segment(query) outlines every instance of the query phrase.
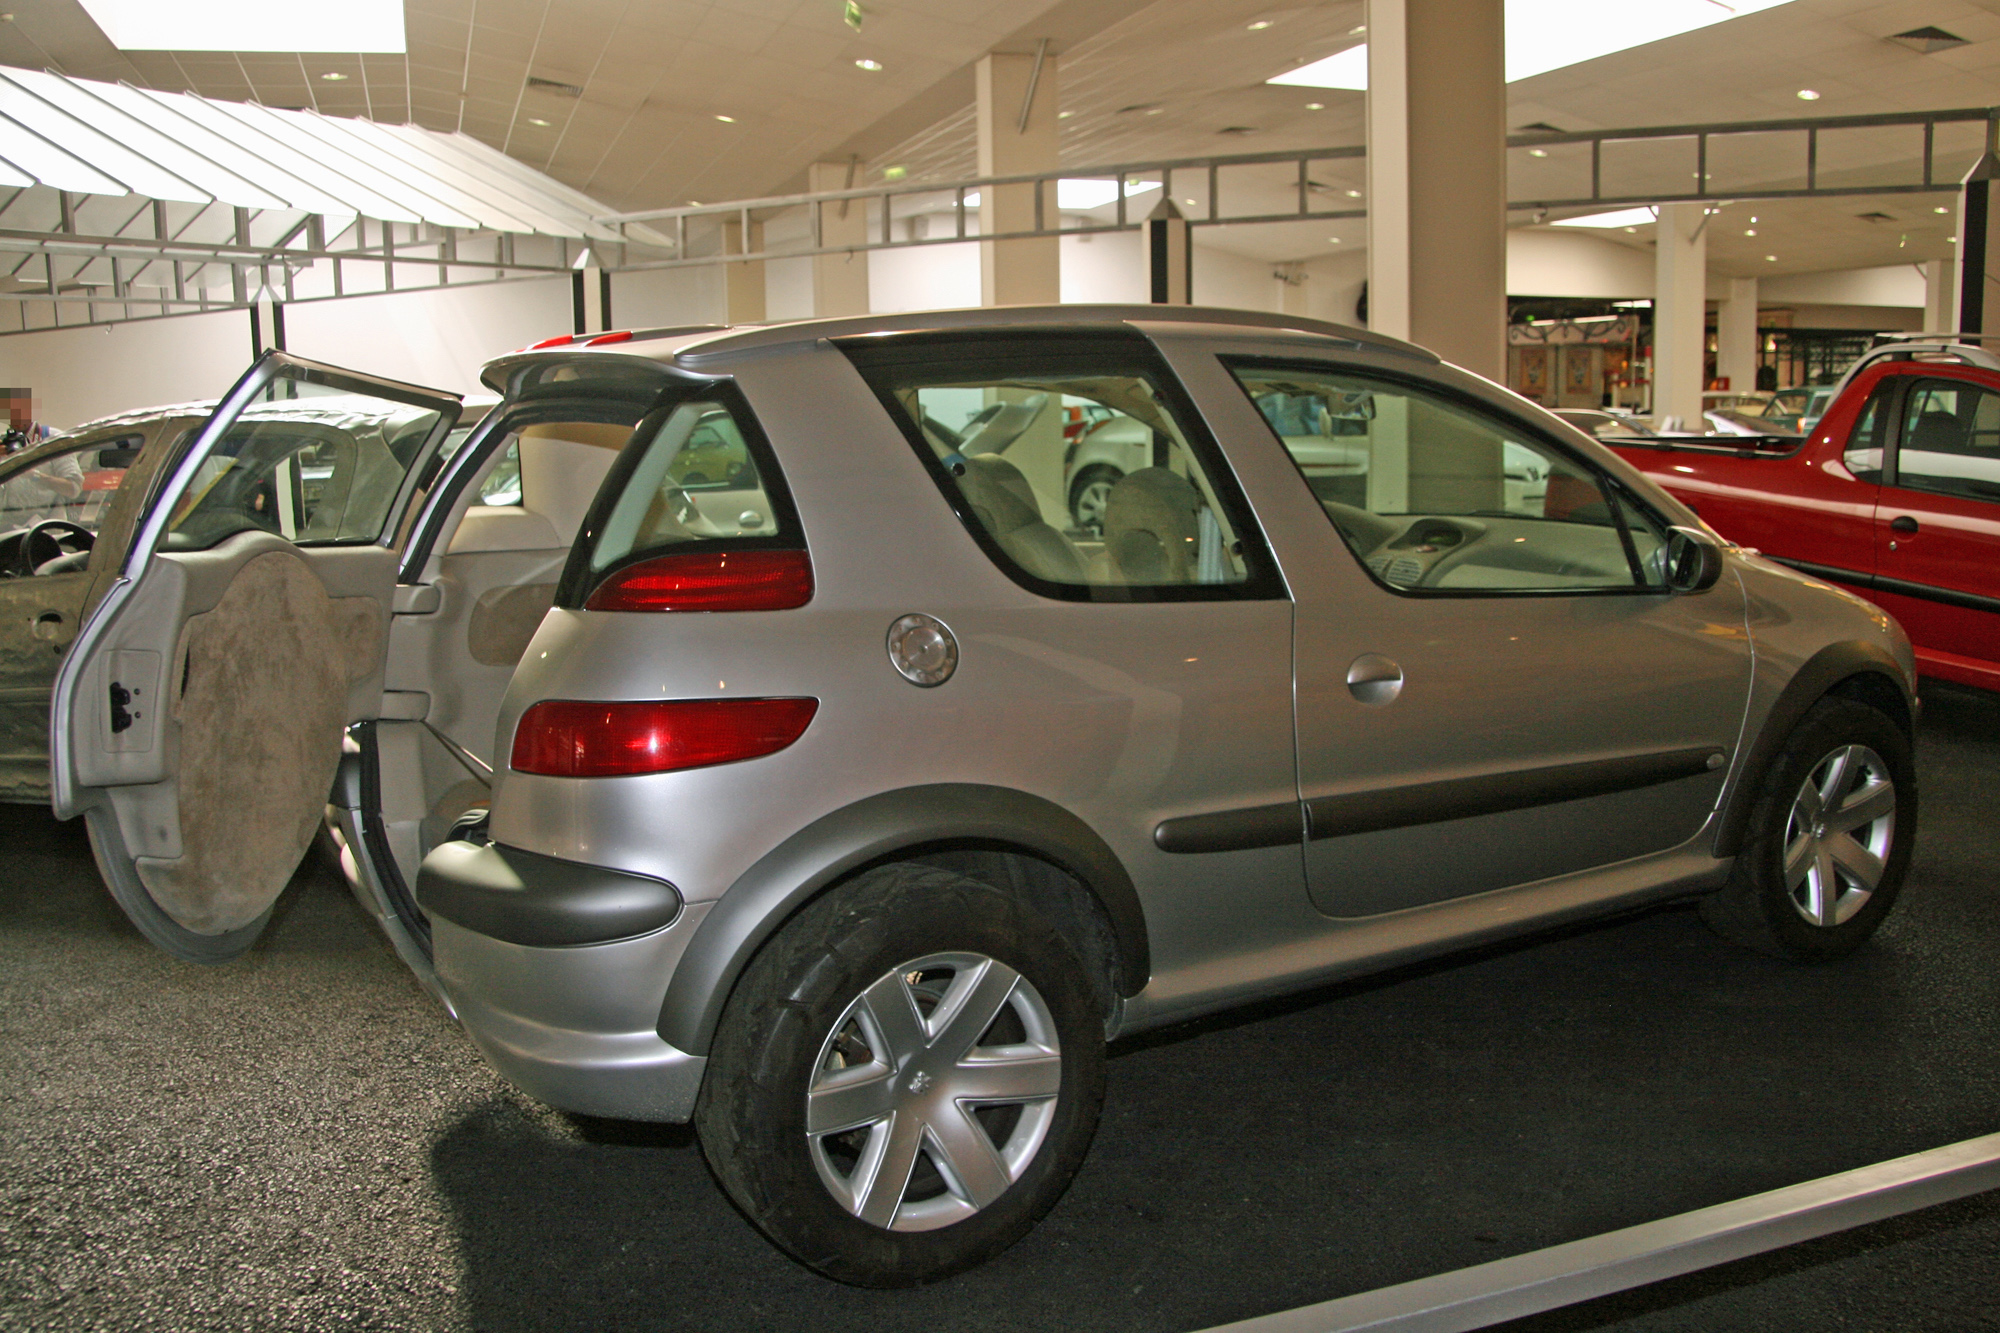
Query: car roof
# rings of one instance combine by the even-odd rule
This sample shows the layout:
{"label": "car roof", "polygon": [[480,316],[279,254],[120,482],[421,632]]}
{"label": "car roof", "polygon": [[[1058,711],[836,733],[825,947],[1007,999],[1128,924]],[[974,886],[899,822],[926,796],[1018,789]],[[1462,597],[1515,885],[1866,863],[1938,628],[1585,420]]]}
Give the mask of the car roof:
{"label": "car roof", "polygon": [[578,351],[648,359],[693,368],[749,351],[817,341],[897,334],[1019,328],[1117,331],[1143,324],[1211,325],[1218,332],[1252,330],[1282,331],[1336,342],[1350,349],[1396,353],[1436,364],[1440,358],[1413,344],[1364,329],[1295,315],[1199,306],[1107,304],[985,307],[822,318],[731,327],[699,326],[581,335],[549,341],[491,361],[481,378],[496,390],[505,384],[508,372],[529,360],[572,357]]}

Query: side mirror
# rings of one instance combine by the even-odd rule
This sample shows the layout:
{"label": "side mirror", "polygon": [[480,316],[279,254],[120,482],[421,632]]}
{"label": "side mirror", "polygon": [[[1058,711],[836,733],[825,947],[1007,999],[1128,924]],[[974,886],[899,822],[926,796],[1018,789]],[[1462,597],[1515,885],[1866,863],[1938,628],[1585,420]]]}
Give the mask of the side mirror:
{"label": "side mirror", "polygon": [[1677,526],[1669,529],[1665,555],[1664,581],[1668,589],[1678,595],[1703,592],[1714,586],[1723,572],[1724,562],[1722,548],[1709,534],[1695,529]]}

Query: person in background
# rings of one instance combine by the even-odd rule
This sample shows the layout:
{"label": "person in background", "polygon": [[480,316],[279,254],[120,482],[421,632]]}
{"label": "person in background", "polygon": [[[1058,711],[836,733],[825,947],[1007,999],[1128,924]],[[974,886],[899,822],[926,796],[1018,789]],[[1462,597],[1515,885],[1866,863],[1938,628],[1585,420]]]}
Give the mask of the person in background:
{"label": "person in background", "polygon": [[[29,526],[44,520],[69,518],[69,506],[83,495],[84,481],[76,456],[67,454],[0,483],[0,531]],[[0,434],[0,460],[26,449],[48,434],[33,421],[33,396],[27,388],[5,389],[8,416],[6,430]]]}

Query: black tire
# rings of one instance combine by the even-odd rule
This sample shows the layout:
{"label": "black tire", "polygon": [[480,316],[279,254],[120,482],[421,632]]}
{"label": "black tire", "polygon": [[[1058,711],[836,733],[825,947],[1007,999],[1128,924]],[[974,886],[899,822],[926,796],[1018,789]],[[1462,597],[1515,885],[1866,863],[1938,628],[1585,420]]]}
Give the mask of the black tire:
{"label": "black tire", "polygon": [[1102,499],[1092,499],[1101,495],[1125,476],[1117,468],[1104,464],[1094,464],[1084,468],[1072,481],[1069,492],[1069,507],[1072,520],[1077,530],[1101,536],[1104,512]]}
{"label": "black tire", "polygon": [[[1769,954],[1806,963],[1846,956],[1864,943],[1891,909],[1906,876],[1917,827],[1918,794],[1909,737],[1880,710],[1852,700],[1827,697],[1805,715],[1767,769],[1751,815],[1744,844],[1725,887],[1700,902],[1703,920],[1723,938]],[[1834,799],[1845,815],[1815,823],[1806,802],[1809,782],[1816,799],[1836,779],[1841,786]],[[1845,831],[1836,826],[1884,805],[1888,813]],[[1798,870],[1789,882],[1785,867],[1788,850],[1799,853]],[[1859,862],[1864,870],[1880,866],[1871,887],[1849,864]],[[1842,774],[1833,769],[1842,754],[1850,756]]]}
{"label": "black tire", "polygon": [[[870,871],[812,903],[774,935],[745,971],[721,1018],[694,1118],[705,1155],[728,1197],[780,1248],[828,1277],[861,1286],[900,1287],[934,1281],[978,1265],[1010,1246],[1054,1205],[1079,1167],[1094,1133],[1103,1094],[1103,1020],[1081,964],[1061,936],[1017,900],[983,883],[933,868],[899,863]],[[1002,1047],[1015,1052],[1008,1078],[1040,1081],[1032,1094],[965,1112],[960,1078],[993,1078],[994,1063],[967,1064],[946,1048],[955,1035],[989,1056]],[[874,1001],[901,996],[922,1021],[905,1030],[935,1045],[889,1068],[895,1043],[878,1032]],[[814,1130],[807,1119],[809,1089],[820,1117],[871,1117],[845,1130]],[[953,1151],[986,1172],[983,1191],[960,1183],[949,1164]],[[905,1183],[895,1184],[887,1166],[866,1170],[873,1152],[889,1163],[913,1141]],[[830,1104],[829,1094],[853,1091],[890,1110]],[[1004,987],[992,1021],[975,1016]],[[892,1005],[883,1005],[881,1023],[893,1026]]]}

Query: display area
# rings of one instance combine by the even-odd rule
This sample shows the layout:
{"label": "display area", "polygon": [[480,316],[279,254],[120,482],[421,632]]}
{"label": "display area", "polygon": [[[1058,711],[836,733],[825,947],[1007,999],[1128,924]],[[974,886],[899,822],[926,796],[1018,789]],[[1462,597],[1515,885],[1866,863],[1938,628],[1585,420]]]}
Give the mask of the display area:
{"label": "display area", "polygon": [[[1180,0],[1074,0],[1007,13],[901,6],[587,9],[558,0],[377,0],[350,25],[174,26],[110,0],[51,0],[0,23],[0,777],[0,926],[20,960],[1,1059],[25,1093],[0,1118],[22,1165],[0,1307],[38,1326],[255,1322],[488,1327],[909,1323],[1277,1329],[1709,1326],[1870,1320],[1944,1330],[1983,1316],[2000,1157],[1987,987],[2000,616],[1990,537],[2000,496],[2000,375],[1987,291],[2000,256],[2000,12],[1795,0],[1577,15],[1537,0],[1345,0],[1277,12]],[[703,1294],[666,1312],[637,1299],[693,1264]]]}

